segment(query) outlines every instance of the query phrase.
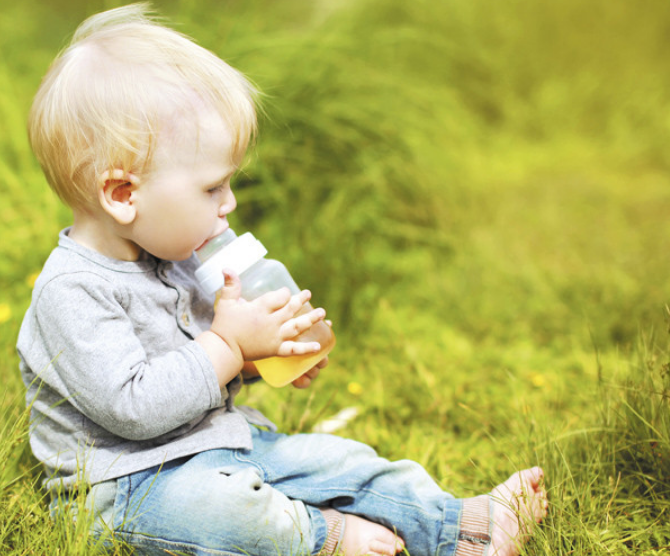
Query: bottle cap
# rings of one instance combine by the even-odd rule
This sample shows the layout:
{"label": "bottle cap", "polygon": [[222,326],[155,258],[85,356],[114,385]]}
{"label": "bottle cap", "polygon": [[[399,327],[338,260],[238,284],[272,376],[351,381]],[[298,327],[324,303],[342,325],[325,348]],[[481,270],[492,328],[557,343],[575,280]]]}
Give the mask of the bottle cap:
{"label": "bottle cap", "polygon": [[224,286],[224,277],[222,271],[227,268],[240,275],[267,254],[267,249],[248,231],[237,238],[211,257],[197,269],[195,273],[196,277],[207,293],[214,293]]}

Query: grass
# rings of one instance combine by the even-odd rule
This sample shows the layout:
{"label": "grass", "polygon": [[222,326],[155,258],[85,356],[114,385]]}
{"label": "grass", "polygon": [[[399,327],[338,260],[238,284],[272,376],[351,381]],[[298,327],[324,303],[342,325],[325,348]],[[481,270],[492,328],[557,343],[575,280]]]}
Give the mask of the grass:
{"label": "grass", "polygon": [[[663,0],[648,0],[643,10],[624,0],[489,3],[483,0],[319,2],[305,0],[226,2],[171,0],[156,5],[183,30],[248,74],[266,94],[258,146],[236,184],[239,206],[233,225],[254,232],[329,312],[340,340],[328,369],[309,392],[256,386],[244,393],[244,402],[260,408],[286,431],[306,431],[343,408],[356,406],[360,414],[339,433],[370,443],[384,456],[419,460],[451,492],[462,497],[487,491],[518,468],[541,463],[547,473],[551,507],[549,517],[524,552],[529,555],[652,555],[670,552],[670,431],[668,409],[670,380],[666,306],[670,225],[668,78],[665,59],[670,8]],[[70,215],[49,192],[25,140],[25,121],[31,97],[49,62],[81,19],[117,2],[17,3],[1,2],[0,117],[6,132],[0,135],[0,350],[0,374],[6,389],[0,401],[0,550],[4,554],[92,554],[84,519],[76,527],[51,520],[40,486],[41,474],[27,443],[27,419],[14,344],[33,280]]]}

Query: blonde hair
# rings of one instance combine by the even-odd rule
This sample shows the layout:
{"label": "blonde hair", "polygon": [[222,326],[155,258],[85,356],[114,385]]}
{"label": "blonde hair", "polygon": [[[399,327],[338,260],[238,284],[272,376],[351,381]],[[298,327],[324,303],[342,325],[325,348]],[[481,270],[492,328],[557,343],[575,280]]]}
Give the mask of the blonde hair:
{"label": "blonde hair", "polygon": [[96,181],[103,172],[117,168],[138,173],[149,171],[157,137],[162,125],[175,126],[174,118],[178,114],[187,116],[203,105],[213,108],[228,126],[233,137],[231,161],[239,165],[250,140],[256,132],[255,89],[243,75],[216,56],[179,32],[166,27],[149,15],[149,4],[139,3],[107,11],[91,17],[80,25],[68,46],[55,59],[39,87],[30,112],[28,127],[30,143],[50,185],[64,202],[74,208],[89,206],[96,200]]}

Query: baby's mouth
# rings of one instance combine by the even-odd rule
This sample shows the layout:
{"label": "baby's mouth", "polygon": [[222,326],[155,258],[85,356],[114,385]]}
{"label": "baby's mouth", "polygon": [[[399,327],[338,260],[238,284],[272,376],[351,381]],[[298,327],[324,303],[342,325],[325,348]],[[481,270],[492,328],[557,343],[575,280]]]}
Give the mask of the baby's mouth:
{"label": "baby's mouth", "polygon": [[198,247],[194,251],[198,251],[203,248],[213,239],[217,237],[223,233],[227,230],[228,230],[229,226],[228,222],[226,221],[224,226],[220,228],[214,233]]}

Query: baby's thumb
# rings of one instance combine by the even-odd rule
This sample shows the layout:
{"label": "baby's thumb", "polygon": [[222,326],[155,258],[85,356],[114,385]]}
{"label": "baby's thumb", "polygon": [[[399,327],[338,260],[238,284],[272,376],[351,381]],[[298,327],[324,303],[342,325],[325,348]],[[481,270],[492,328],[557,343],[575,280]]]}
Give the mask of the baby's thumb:
{"label": "baby's thumb", "polygon": [[239,299],[241,294],[241,282],[238,275],[233,270],[223,269],[224,281],[224,285],[220,291],[220,299],[233,300]]}

